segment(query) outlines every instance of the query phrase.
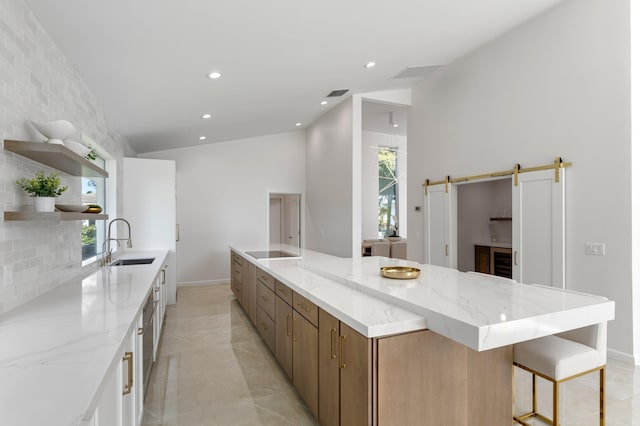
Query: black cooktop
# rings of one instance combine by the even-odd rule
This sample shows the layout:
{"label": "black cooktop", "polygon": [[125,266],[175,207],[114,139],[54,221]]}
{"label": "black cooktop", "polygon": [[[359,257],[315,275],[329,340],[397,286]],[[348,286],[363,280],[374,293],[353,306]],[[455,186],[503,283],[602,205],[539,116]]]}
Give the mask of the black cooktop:
{"label": "black cooktop", "polygon": [[277,250],[272,250],[270,251],[261,251],[247,252],[245,253],[257,259],[266,259],[279,258],[294,257],[298,257],[297,255]]}

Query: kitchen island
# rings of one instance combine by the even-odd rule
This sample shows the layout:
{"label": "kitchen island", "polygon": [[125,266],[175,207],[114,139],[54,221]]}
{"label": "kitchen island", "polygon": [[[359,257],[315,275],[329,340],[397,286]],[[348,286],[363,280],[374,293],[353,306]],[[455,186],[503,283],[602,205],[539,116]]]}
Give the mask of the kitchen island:
{"label": "kitchen island", "polygon": [[[273,327],[275,331],[261,332],[268,344],[272,341],[276,358],[280,340],[286,344],[288,333],[296,337],[296,323],[311,329],[300,317],[316,308],[320,319],[316,321],[319,360],[307,356],[309,362],[318,362],[319,376],[308,387],[318,387],[317,395],[301,386],[298,390],[322,424],[478,424],[511,425],[512,382],[511,378],[512,344],[614,319],[614,303],[601,297],[559,290],[548,287],[509,283],[495,278],[462,273],[451,269],[380,257],[343,259],[303,249],[294,251],[295,257],[256,259],[241,249],[232,248],[232,269],[235,273],[236,295],[259,331]],[[323,358],[342,358],[343,343],[360,339],[364,342],[357,363],[362,364],[359,386],[342,388],[343,377],[348,377],[349,368],[341,359],[338,379],[340,402],[324,401],[324,383],[332,373],[323,367]],[[280,297],[279,287],[293,293],[292,324],[282,316],[286,334],[278,334],[278,313],[270,314],[271,294],[263,287],[271,280],[275,281],[273,292]],[[421,268],[420,278],[413,280],[394,280],[380,277],[380,267],[392,265],[412,266]],[[343,409],[354,405],[353,397],[356,393],[365,395],[359,420],[355,422]],[[337,414],[327,420],[326,405]],[[296,295],[303,300],[302,309],[295,306]],[[328,318],[333,326],[323,327],[322,318]],[[258,294],[252,297],[252,286],[257,286]],[[297,389],[294,367],[292,380]]]}

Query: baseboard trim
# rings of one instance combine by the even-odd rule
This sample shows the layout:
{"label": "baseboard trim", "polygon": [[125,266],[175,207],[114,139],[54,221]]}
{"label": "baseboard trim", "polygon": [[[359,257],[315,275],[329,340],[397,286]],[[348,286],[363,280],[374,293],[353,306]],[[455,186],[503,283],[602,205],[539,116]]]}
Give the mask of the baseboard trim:
{"label": "baseboard trim", "polygon": [[178,288],[179,287],[199,286],[218,285],[228,285],[229,283],[229,279],[219,279],[217,280],[195,281],[185,282],[181,282],[177,283]]}
{"label": "baseboard trim", "polygon": [[607,353],[608,358],[614,359],[614,360],[622,362],[629,365],[640,365],[640,360],[635,359],[634,355],[622,352],[608,348]]}

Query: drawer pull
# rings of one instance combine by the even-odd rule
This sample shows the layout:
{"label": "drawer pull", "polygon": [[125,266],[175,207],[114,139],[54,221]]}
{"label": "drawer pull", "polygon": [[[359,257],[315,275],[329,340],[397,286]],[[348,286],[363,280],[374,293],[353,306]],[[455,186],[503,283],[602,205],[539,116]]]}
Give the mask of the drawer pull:
{"label": "drawer pull", "polygon": [[268,330],[268,325],[267,327],[266,323],[262,322],[260,323],[263,328],[265,331]]}
{"label": "drawer pull", "polygon": [[139,335],[143,335],[144,333],[144,329],[145,328],[141,327],[139,328],[138,329],[138,330],[137,334]]}
{"label": "drawer pull", "polygon": [[[287,314],[287,330],[286,335],[288,336],[292,336],[293,334],[293,327],[292,320],[293,322],[293,317],[291,314]],[[291,319],[291,331],[289,331],[289,327],[290,321]]]}
{"label": "drawer pull", "polygon": [[133,385],[133,352],[126,352],[123,358],[123,362],[127,362],[128,366],[127,370],[128,374],[128,379],[126,384],[124,385],[123,394],[124,395],[131,393]]}
{"label": "drawer pull", "polygon": [[346,363],[344,363],[343,356],[343,351],[345,336],[341,335],[340,338],[340,346],[339,351],[340,355],[339,363],[340,365],[338,366],[342,369],[347,367]]}
{"label": "drawer pull", "polygon": [[265,302],[269,300],[269,298],[263,295],[261,295],[261,297]]}
{"label": "drawer pull", "polygon": [[279,287],[278,290],[280,292],[285,295],[289,295],[289,294],[288,290],[287,290],[283,288]]}
{"label": "drawer pull", "polygon": [[334,352],[334,337],[337,330],[336,328],[332,328],[330,332],[330,359],[336,359],[336,355]]}
{"label": "drawer pull", "polygon": [[308,313],[310,312],[310,308],[308,308],[305,304],[299,303],[297,303],[297,305]]}

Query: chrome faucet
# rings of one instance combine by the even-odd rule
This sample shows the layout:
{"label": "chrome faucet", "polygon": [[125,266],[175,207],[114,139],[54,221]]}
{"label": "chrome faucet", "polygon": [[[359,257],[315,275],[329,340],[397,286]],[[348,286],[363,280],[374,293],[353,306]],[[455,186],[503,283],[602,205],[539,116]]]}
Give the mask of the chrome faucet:
{"label": "chrome faucet", "polygon": [[[110,221],[108,225],[108,230],[107,237],[103,244],[103,262],[102,267],[111,262],[111,252],[110,241],[115,241],[119,244],[120,241],[127,241],[127,247],[132,249],[131,228],[130,223],[125,219],[121,218],[117,218]],[[123,221],[127,226],[128,233],[127,238],[111,238],[111,225],[117,221]],[[105,253],[106,251],[106,259],[104,258]]]}
{"label": "chrome faucet", "polygon": [[[109,240],[110,241],[116,241],[118,247],[120,245],[120,241],[118,239],[108,238],[103,241],[100,266],[107,266],[110,262],[111,264],[111,251],[110,244],[108,245]],[[107,244],[108,246],[108,251],[107,248]]]}

